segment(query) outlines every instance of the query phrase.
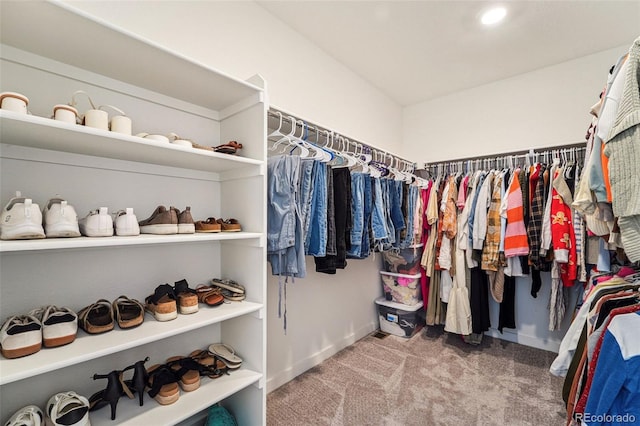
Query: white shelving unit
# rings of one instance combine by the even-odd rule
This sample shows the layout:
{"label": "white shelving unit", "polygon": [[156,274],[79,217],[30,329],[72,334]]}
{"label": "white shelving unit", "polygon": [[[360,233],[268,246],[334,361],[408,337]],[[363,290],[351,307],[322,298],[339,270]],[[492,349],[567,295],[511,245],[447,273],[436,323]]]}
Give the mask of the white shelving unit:
{"label": "white shelving unit", "polygon": [[[246,286],[247,300],[211,308],[201,304],[198,313],[159,323],[149,314],[138,328],[91,335],[79,330],[77,339],[67,346],[41,349],[38,353],[18,359],[0,359],[0,411],[3,423],[16,410],[31,403],[43,407],[52,394],[71,389],[88,397],[106,386],[106,380],[92,381],[91,375],[121,369],[149,355],[147,367],[220,341],[230,344],[244,360],[242,369],[217,379],[203,378],[200,390],[182,393],[177,403],[163,407],[146,395],[143,407],[123,397],[119,403],[115,422],[110,420],[108,407],[91,413],[91,424],[161,425],[201,423],[209,406],[218,402],[231,411],[241,425],[266,424],[266,143],[266,112],[268,107],[264,83],[259,75],[243,82],[82,13],[65,4],[53,2],[1,2],[0,7],[0,91],[22,92],[30,99],[28,116],[0,110],[0,202],[4,205],[18,189],[42,208],[49,199],[59,194],[75,207],[80,218],[97,207],[106,206],[112,211],[132,206],[140,221],[149,216],[158,205],[190,206],[195,220],[236,217],[244,231],[235,233],[0,241],[0,314],[3,319],[48,304],[67,306],[77,311],[101,298],[111,301],[123,294],[143,301],[158,285],[186,279],[192,288],[215,277],[232,278]],[[51,120],[53,105],[68,102],[78,89],[88,92],[96,104],[119,106],[133,120],[133,133],[176,133],[202,145],[215,146],[235,139],[244,146],[235,156],[194,148],[159,143],[140,138]]]}

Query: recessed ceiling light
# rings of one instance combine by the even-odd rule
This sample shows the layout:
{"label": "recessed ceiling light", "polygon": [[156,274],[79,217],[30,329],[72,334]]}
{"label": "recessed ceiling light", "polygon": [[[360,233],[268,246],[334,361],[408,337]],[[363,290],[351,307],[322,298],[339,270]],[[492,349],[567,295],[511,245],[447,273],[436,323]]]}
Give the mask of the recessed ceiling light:
{"label": "recessed ceiling light", "polygon": [[496,7],[486,11],[486,12],[482,14],[481,19],[482,24],[489,26],[497,24],[501,21],[506,17],[507,11],[504,7]]}

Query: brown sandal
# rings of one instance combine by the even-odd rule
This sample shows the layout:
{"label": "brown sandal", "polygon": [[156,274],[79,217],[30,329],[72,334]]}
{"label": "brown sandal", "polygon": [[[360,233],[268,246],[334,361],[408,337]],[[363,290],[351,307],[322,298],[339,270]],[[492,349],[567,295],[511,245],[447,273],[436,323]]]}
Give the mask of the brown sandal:
{"label": "brown sandal", "polygon": [[238,149],[242,149],[243,145],[242,144],[237,142],[238,141],[230,141],[225,144],[220,145],[215,147],[213,151],[228,154],[234,154],[236,153]]}
{"label": "brown sandal", "polygon": [[220,377],[225,374],[228,374],[228,369],[224,362],[216,356],[213,355],[206,350],[195,350],[188,356],[200,364],[207,368],[208,373],[206,375],[210,378],[214,379]]}
{"label": "brown sandal", "polygon": [[195,222],[195,232],[200,233],[214,233],[221,232],[222,228],[221,226],[214,217],[210,217],[204,221],[199,221]]}
{"label": "brown sandal", "polygon": [[239,221],[233,218],[229,218],[231,219],[222,220],[224,219],[218,219],[217,222],[221,226],[222,232],[240,232],[242,229],[240,224]]}
{"label": "brown sandal", "polygon": [[142,323],[144,319],[144,315],[145,311],[144,306],[141,302],[135,299],[131,299],[123,295],[117,298],[112,304],[115,319],[121,329],[127,329],[136,327]]}
{"label": "brown sandal", "polygon": [[110,331],[114,328],[114,314],[112,304],[108,301],[104,299],[101,299],[96,302],[82,309],[78,313],[78,322],[80,327],[86,332],[90,334],[98,334]]}
{"label": "brown sandal", "polygon": [[212,307],[218,306],[224,302],[224,297],[221,293],[220,289],[205,284],[201,284],[196,287],[196,292],[198,296],[198,301]]}

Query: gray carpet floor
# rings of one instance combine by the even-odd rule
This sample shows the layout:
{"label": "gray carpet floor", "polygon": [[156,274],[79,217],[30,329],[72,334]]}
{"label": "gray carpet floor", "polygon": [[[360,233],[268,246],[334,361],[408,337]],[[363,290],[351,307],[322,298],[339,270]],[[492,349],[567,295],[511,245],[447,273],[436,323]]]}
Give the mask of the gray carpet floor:
{"label": "gray carpet floor", "polygon": [[485,336],[480,346],[472,346],[464,343],[459,336],[443,332],[441,328],[428,327],[409,339],[391,336],[380,339],[373,336],[367,336],[272,392],[267,396],[267,426],[328,425],[332,426],[387,425],[465,425],[559,426],[564,424],[565,411],[561,396],[563,379],[550,375],[548,368],[555,357],[553,353]]}

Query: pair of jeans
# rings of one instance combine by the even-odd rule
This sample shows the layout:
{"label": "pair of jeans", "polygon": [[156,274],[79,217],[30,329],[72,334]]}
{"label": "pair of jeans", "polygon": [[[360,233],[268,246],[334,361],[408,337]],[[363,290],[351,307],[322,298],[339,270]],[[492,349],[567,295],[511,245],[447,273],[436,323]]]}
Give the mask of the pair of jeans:
{"label": "pair of jeans", "polygon": [[326,256],[327,236],[327,183],[326,179],[327,169],[325,164],[318,161],[314,161],[312,176],[313,193],[311,199],[311,204],[309,212],[309,231],[306,235],[304,244],[305,254],[316,256]]}
{"label": "pair of jeans", "polygon": [[347,251],[350,247],[350,239],[352,224],[351,206],[352,202],[351,175],[348,168],[336,168],[331,170],[333,177],[333,191],[335,230],[336,251],[335,255],[328,254],[323,257],[315,257],[316,271],[324,273],[335,274],[337,269],[344,269],[346,266],[346,257]]}
{"label": "pair of jeans", "polygon": [[299,181],[300,158],[296,156],[285,156],[272,157],[268,159],[268,206],[267,247],[268,259],[271,264],[273,275],[283,275],[303,278],[306,274],[306,268],[302,238],[302,224],[300,217],[297,200],[297,196]]}
{"label": "pair of jeans", "polygon": [[314,189],[313,182],[313,169],[315,160],[306,158],[301,158],[299,177],[299,184],[297,200],[301,218],[303,235],[307,235],[309,231],[310,219],[310,213]]}
{"label": "pair of jeans", "polygon": [[394,225],[393,214],[393,202],[395,189],[392,179],[384,179],[382,182],[384,201],[386,222],[388,231],[387,240],[386,242],[394,246],[396,245],[396,230]]}
{"label": "pair of jeans", "polygon": [[384,242],[388,237],[389,232],[386,220],[384,196],[383,185],[381,178],[372,178],[372,204],[373,202],[372,210],[371,223],[372,233],[375,245]]}
{"label": "pair of jeans", "polygon": [[353,220],[353,225],[351,229],[350,236],[351,247],[347,254],[350,257],[357,258],[361,257],[363,238],[365,232],[364,223],[365,216],[364,183],[368,176],[362,173],[351,173],[351,185],[352,195],[351,212]]}
{"label": "pair of jeans", "polygon": [[414,222],[415,208],[417,203],[418,195],[419,190],[417,186],[409,185],[407,189],[407,207],[406,211],[407,223],[405,237],[401,243],[400,248],[405,248],[413,244],[414,234]]}

